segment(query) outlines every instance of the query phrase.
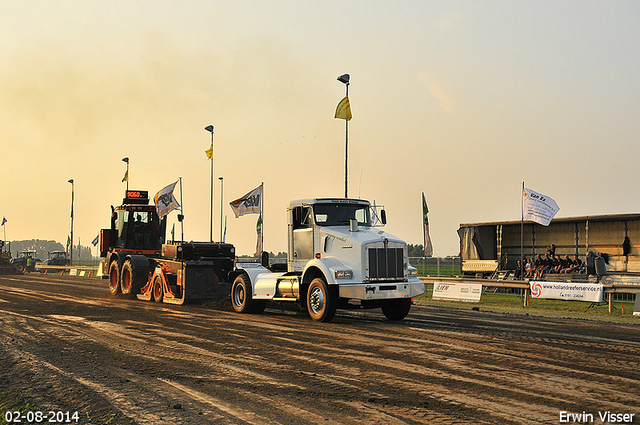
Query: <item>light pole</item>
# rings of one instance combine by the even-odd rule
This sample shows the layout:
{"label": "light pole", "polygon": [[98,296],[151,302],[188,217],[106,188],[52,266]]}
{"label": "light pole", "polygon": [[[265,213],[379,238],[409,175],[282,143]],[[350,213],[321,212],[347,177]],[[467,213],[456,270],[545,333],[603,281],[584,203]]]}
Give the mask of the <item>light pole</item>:
{"label": "light pole", "polygon": [[205,130],[211,132],[211,142],[210,153],[207,153],[207,155],[211,161],[210,188],[210,242],[213,242],[212,231],[213,233],[213,193],[214,195],[213,181],[214,161],[213,157],[214,135],[214,125],[208,125]]}
{"label": "light pole", "polygon": [[123,181],[126,181],[126,189],[128,192],[129,182],[129,158],[127,157],[126,157],[121,160],[127,164],[127,166],[125,176],[124,175]]}
{"label": "light pole", "polygon": [[74,235],[73,237],[74,221],[74,181],[75,180],[71,179],[67,182],[71,183],[72,187],[71,198],[71,219],[70,240],[70,265],[73,265],[73,245]]}
{"label": "light pole", "polygon": [[221,191],[220,200],[220,237],[219,241],[222,242],[223,228],[223,187],[224,181],[222,176],[220,177],[219,177],[221,188],[220,193]]}
{"label": "light pole", "polygon": [[[348,123],[349,119],[345,119],[345,134],[346,132],[345,139],[345,198],[349,197],[348,196]],[[346,98],[348,98],[348,91],[350,78],[350,74],[343,74],[336,79],[344,84],[345,84],[346,90]]]}

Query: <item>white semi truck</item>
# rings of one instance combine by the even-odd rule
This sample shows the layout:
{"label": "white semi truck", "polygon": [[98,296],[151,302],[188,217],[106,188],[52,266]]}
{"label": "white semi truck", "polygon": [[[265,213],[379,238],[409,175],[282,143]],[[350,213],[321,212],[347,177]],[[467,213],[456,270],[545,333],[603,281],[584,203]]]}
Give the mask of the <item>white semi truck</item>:
{"label": "white semi truck", "polygon": [[268,264],[238,263],[231,291],[231,299],[234,310],[240,313],[259,313],[264,310],[268,301],[297,302],[315,321],[328,322],[333,318],[337,308],[381,308],[388,320],[402,320],[407,316],[412,304],[412,298],[424,292],[424,285],[418,278],[417,270],[408,263],[407,244],[402,240],[383,231],[377,224],[386,225],[386,215],[383,209],[379,211],[367,201],[358,199],[319,198],[291,201],[287,206],[288,226],[288,255],[286,271],[275,272],[267,268]]}

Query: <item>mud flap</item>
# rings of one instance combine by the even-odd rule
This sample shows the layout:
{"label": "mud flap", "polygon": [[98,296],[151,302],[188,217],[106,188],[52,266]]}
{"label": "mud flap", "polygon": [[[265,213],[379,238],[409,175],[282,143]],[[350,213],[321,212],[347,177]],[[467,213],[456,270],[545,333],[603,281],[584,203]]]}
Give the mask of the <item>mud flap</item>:
{"label": "mud flap", "polygon": [[[213,262],[209,261],[202,261],[192,262],[188,261],[185,265],[183,277],[183,283],[182,300],[174,299],[173,301],[179,303],[202,300],[207,300],[224,299],[229,298],[232,284],[229,282],[223,282],[216,273]],[[164,302],[171,302],[168,299]]]}

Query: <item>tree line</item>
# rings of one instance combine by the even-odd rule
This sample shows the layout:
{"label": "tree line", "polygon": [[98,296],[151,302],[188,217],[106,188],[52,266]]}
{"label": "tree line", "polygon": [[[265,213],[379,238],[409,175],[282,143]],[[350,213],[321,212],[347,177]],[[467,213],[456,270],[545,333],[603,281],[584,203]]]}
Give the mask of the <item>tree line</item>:
{"label": "tree line", "polygon": [[[31,240],[12,241],[4,247],[5,250],[10,250],[13,257],[16,257],[20,251],[31,250],[36,251],[36,257],[42,260],[48,259],[48,253],[54,251],[65,251],[65,246],[58,242],[51,240],[45,240],[33,239]],[[73,247],[74,251],[74,260],[85,259],[91,259],[93,255],[92,252],[91,247],[77,245]]]}

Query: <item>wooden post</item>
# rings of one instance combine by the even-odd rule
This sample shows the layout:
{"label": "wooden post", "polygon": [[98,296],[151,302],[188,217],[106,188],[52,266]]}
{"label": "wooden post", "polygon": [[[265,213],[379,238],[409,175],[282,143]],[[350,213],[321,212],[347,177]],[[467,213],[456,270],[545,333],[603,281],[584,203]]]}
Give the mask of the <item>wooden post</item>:
{"label": "wooden post", "polygon": [[613,311],[613,292],[609,292],[609,311],[610,315]]}

